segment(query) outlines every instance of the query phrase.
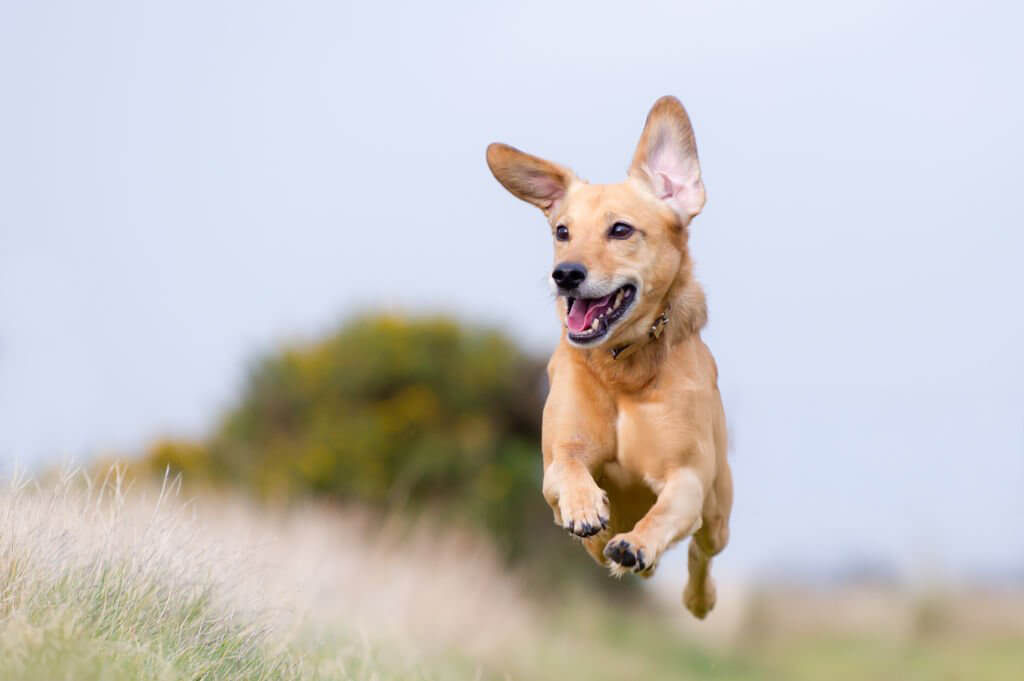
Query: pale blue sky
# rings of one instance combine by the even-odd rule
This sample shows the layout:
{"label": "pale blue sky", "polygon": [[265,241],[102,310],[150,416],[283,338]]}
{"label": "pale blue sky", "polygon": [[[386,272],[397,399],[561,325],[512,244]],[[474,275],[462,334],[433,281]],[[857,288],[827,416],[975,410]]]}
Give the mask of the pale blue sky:
{"label": "pale blue sky", "polygon": [[721,561],[737,571],[769,565],[831,566],[850,559],[955,570],[1024,570],[1024,313],[1024,237],[1018,196],[1024,147],[1019,9],[1011,3],[880,2],[552,3],[139,2],[2,2],[0,17],[0,462],[35,462],[136,447],[158,433],[201,434],[236,392],[248,359],[288,338],[313,336],[363,305],[446,311],[502,326],[537,352],[547,352],[558,336],[545,281],[550,262],[550,237],[539,212],[507,195],[485,169],[483,148],[496,139],[564,163],[594,182],[621,179],[649,106],[660,94],[677,94],[687,105],[696,129],[710,201],[693,226],[692,248],[712,307],[706,338],[718,357],[733,434],[738,496],[733,545]]}

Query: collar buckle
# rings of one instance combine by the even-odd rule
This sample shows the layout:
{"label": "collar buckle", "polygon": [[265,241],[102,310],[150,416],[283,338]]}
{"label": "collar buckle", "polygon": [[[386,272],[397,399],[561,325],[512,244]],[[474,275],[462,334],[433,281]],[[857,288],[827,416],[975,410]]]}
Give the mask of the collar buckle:
{"label": "collar buckle", "polygon": [[[670,304],[666,306],[660,316],[654,320],[648,332],[648,336],[649,340],[657,340],[663,333],[669,321]],[[610,350],[613,360],[630,355],[638,349],[640,345],[634,343],[630,343]]]}
{"label": "collar buckle", "polygon": [[662,313],[653,323],[649,332],[649,337],[652,341],[658,339],[662,334],[669,321],[668,315],[669,309],[667,305],[665,309]]}

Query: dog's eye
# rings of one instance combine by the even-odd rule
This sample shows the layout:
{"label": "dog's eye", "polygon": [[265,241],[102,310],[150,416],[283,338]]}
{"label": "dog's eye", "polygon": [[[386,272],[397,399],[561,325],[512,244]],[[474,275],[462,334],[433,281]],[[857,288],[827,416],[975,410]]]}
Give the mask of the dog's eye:
{"label": "dog's eye", "polygon": [[569,231],[567,227],[563,225],[558,225],[555,230],[555,236],[558,241],[569,241]]}
{"label": "dog's eye", "polygon": [[627,239],[634,233],[634,227],[622,222],[617,222],[609,229],[608,234],[609,238],[618,239]]}

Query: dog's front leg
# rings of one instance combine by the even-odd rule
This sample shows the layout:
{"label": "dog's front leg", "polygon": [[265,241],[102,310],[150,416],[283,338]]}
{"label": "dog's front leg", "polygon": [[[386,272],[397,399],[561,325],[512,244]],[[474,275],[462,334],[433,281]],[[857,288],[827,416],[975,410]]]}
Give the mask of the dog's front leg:
{"label": "dog's front leg", "polygon": [[607,494],[599,487],[584,460],[569,448],[554,451],[544,470],[543,494],[553,511],[556,523],[579,537],[591,537],[607,527],[609,520],[609,504]]}
{"label": "dog's front leg", "polygon": [[652,574],[662,553],[673,544],[697,531],[701,527],[704,496],[704,487],[695,471],[683,468],[669,474],[663,484],[652,485],[657,495],[657,500],[648,512],[629,532],[616,535],[609,540],[604,551],[614,574],[620,575],[630,570],[643,575]]}

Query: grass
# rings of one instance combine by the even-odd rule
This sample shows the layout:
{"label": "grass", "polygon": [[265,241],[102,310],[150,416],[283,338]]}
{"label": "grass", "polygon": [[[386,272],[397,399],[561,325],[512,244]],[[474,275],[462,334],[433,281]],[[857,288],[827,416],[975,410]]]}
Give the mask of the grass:
{"label": "grass", "polygon": [[417,525],[387,522],[357,510],[311,506],[278,513],[235,499],[199,499],[185,503],[172,483],[157,491],[130,489],[116,472],[98,482],[73,474],[44,487],[21,479],[0,490],[0,678],[6,681],[249,680],[506,680],[554,681],[644,679],[815,681],[820,679],[936,681],[1018,679],[1024,666],[1024,639],[1011,631],[1005,635],[885,636],[786,629],[767,606],[758,610],[756,636],[744,635],[749,622],[723,638],[699,643],[682,625],[690,622],[677,603],[668,610],[642,599],[613,604],[578,592],[541,597],[524,591],[524,582],[507,573],[485,540],[426,520]]}
{"label": "grass", "polygon": [[[18,484],[5,495],[0,513],[3,535],[0,545],[0,652],[0,679],[247,679],[258,680],[301,678],[301,665],[296,657],[275,652],[259,622],[218,601],[218,585],[201,555],[173,555],[179,527],[121,522],[125,498],[118,483],[80,493],[66,482],[51,493],[33,492]],[[153,517],[159,519],[159,503]]]}

